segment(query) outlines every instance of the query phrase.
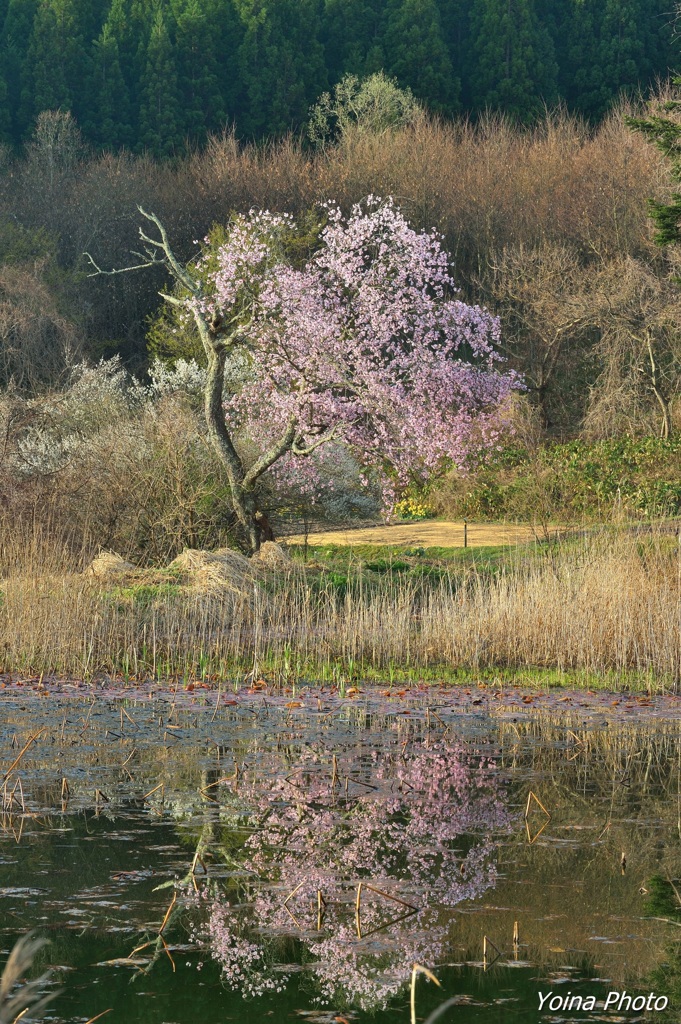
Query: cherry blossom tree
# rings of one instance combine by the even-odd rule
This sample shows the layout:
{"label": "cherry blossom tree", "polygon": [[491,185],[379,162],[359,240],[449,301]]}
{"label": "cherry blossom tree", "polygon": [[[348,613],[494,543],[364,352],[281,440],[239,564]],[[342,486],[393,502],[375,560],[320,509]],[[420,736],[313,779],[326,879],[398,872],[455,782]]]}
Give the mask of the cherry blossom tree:
{"label": "cherry blossom tree", "polygon": [[[318,451],[336,446],[348,446],[363,467],[381,477],[388,512],[398,489],[414,478],[424,480],[451,462],[462,466],[470,450],[495,445],[502,425],[504,404],[519,378],[497,367],[498,321],[487,312],[458,299],[448,256],[437,233],[415,232],[392,201],[370,197],[345,216],[337,206],[328,203],[317,249],[302,265],[286,258],[297,229],[292,217],[256,211],[234,217],[220,243],[206,239],[201,258],[186,266],[175,257],[162,222],[154,215],[139,211],[155,228],[158,238],[139,230],[146,249],[141,266],[162,262],[181,288],[163,297],[193,316],[208,361],[205,413],[211,439],[226,469],[235,511],[251,552],[270,535],[268,521],[258,503],[258,483],[266,472],[312,489],[319,474]],[[250,445],[237,447],[238,437],[248,437]]]}

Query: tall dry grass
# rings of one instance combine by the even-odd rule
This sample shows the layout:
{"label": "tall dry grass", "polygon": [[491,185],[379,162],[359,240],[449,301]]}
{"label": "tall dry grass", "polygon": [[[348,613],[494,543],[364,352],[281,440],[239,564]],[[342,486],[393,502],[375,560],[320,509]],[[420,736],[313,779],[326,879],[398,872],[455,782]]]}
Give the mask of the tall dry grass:
{"label": "tall dry grass", "polygon": [[33,965],[37,955],[46,942],[29,934],[19,939],[11,951],[0,976],[0,1024],[14,1024],[28,1013],[27,1020],[37,1020],[46,1006],[58,993],[54,991],[45,993],[45,989],[49,982],[49,973],[44,974],[38,978],[27,980],[26,975]]}
{"label": "tall dry grass", "polygon": [[31,562],[4,559],[0,624],[0,657],[7,671],[54,672],[81,677],[99,672],[161,677],[214,674],[231,679],[249,671],[270,672],[278,679],[348,678],[410,670],[415,674],[457,670],[540,669],[647,677],[652,685],[677,687],[681,676],[681,551],[675,538],[651,535],[643,538],[603,531],[529,557],[518,552],[498,574],[453,572],[431,585],[399,577],[371,581],[359,571],[342,598],[330,578],[294,563],[287,573],[262,573],[235,591],[185,586],[148,576],[134,584],[103,583],[76,572],[73,555],[65,556],[59,572],[59,552],[48,565],[36,544]]}

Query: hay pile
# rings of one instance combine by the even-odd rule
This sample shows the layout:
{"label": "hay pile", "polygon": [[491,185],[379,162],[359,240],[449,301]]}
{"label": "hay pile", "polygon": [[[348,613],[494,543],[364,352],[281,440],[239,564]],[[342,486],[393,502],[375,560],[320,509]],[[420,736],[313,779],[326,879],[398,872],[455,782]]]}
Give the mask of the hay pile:
{"label": "hay pile", "polygon": [[122,578],[138,572],[137,568],[131,563],[127,561],[115,552],[107,551],[103,551],[94,559],[86,569],[84,573],[85,576],[92,576],[99,579]]}
{"label": "hay pile", "polygon": [[187,585],[195,590],[211,590],[228,589],[241,593],[247,579],[252,579],[251,564],[244,555],[231,549],[225,548],[211,552],[203,550],[186,549],[167,567],[170,572],[180,571]]}
{"label": "hay pile", "polygon": [[267,568],[276,569],[283,569],[290,568],[292,564],[292,560],[286,551],[277,543],[270,541],[265,541],[257,552],[251,557],[251,563],[256,563]]}
{"label": "hay pile", "polygon": [[114,552],[106,551],[100,553],[89,565],[83,575],[96,580],[135,584],[175,583],[180,587],[196,592],[208,592],[229,591],[240,594],[251,591],[253,582],[270,571],[290,568],[292,564],[289,556],[281,546],[272,542],[265,542],[257,554],[249,559],[239,552],[226,547],[212,551],[196,549],[186,549],[164,569],[139,569]]}

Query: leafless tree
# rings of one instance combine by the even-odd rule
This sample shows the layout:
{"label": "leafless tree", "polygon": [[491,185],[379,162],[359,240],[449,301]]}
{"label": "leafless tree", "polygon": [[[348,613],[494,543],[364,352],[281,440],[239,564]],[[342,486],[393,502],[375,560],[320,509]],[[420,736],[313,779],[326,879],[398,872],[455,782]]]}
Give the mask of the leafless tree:
{"label": "leafless tree", "polygon": [[591,391],[584,427],[593,436],[602,436],[619,432],[640,433],[656,428],[661,437],[668,438],[673,434],[673,406],[681,385],[681,294],[673,269],[668,267],[656,272],[651,266],[628,256],[607,265],[593,281],[592,300],[601,333],[597,351],[602,369]]}
{"label": "leafless tree", "polygon": [[[193,317],[207,359],[207,376],[204,394],[204,411],[209,438],[227,474],[234,510],[250,551],[258,552],[262,541],[274,539],[267,514],[258,506],[256,485],[261,476],[287,451],[293,449],[299,454],[308,454],[308,449],[296,448],[298,437],[295,419],[290,421],[282,437],[247,466],[238,452],[226,423],[223,409],[226,365],[241,341],[240,326],[225,322],[219,317],[210,318],[199,312],[199,305],[204,296],[204,284],[200,276],[191,272],[177,257],[171,247],[166,229],[159,218],[139,207],[139,213],[155,228],[156,238],[139,229],[144,252],[135,254],[140,261],[132,266],[104,272],[89,254],[85,254],[94,268],[94,275],[122,273],[152,267],[162,266],[184,293],[199,301],[193,307]],[[161,297],[172,305],[185,306],[185,301],[176,294],[163,291]]]}
{"label": "leafless tree", "polygon": [[575,371],[593,343],[594,318],[588,283],[590,272],[582,266],[575,250],[550,242],[531,247],[522,244],[507,247],[490,257],[488,272],[477,281],[502,321],[501,349],[522,373],[538,407],[543,428],[554,426],[556,406],[560,403],[559,390],[575,378]]}
{"label": "leafless tree", "polygon": [[75,325],[60,312],[54,292],[45,279],[45,268],[39,264],[32,266],[0,266],[0,381],[5,384],[12,383],[21,389],[34,390],[43,386],[56,384],[82,350],[82,340]]}

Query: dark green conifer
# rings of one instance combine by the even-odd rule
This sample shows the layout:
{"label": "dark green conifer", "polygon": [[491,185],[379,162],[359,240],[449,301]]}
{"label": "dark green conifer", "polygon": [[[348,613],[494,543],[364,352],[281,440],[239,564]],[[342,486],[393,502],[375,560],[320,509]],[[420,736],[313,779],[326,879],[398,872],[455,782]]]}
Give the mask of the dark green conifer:
{"label": "dark green conifer", "polygon": [[[681,186],[681,99],[671,99],[656,113],[652,113],[646,118],[627,118],[630,128],[642,134],[659,149],[669,161],[673,181]],[[649,204],[651,216],[656,226],[655,240],[660,247],[681,243],[681,192],[674,191],[668,203],[664,203],[650,199]],[[681,88],[681,77],[674,80],[677,91]],[[664,116],[675,113],[676,117]]]}
{"label": "dark green conifer", "polygon": [[361,4],[353,0],[326,0],[321,27],[321,36],[325,49],[325,59],[330,81],[334,84],[346,74],[352,74],[361,79],[383,70],[386,60],[384,46],[385,0],[367,0]]}
{"label": "dark green conifer", "polygon": [[26,57],[38,0],[8,0],[6,16],[4,20],[0,55],[8,92],[8,102],[14,142],[19,142],[25,134],[32,122],[33,113],[30,102],[22,102],[22,97],[27,69]]}
{"label": "dark green conifer", "polygon": [[155,10],[153,6],[140,0],[112,0],[104,26],[116,42],[121,72],[126,83],[131,104],[134,110],[139,106],[139,95],[140,83],[146,67],[147,48]]}
{"label": "dark green conifer", "polygon": [[469,36],[469,22],[470,0],[436,0],[439,11],[443,37],[449,55],[454,77],[460,82],[460,93],[459,102],[464,109],[469,107],[469,93],[467,75]]}
{"label": "dark green conifer", "polygon": [[608,96],[617,98],[622,93],[635,94],[640,86],[652,82],[656,71],[657,45],[657,29],[668,8],[665,2],[664,9],[657,0],[604,0],[600,30],[599,62],[602,68],[604,83],[604,91]]}
{"label": "dark green conifer", "polygon": [[92,95],[92,114],[85,127],[90,138],[104,148],[113,149],[132,146],[134,139],[128,88],[121,70],[118,43],[111,27],[106,23],[94,45],[93,68],[91,85]]}
{"label": "dark green conifer", "polygon": [[10,144],[12,140],[10,111],[8,99],[8,91],[6,82],[4,76],[0,72],[0,144]]}
{"label": "dark green conifer", "polygon": [[221,86],[225,80],[233,82],[236,75],[237,48],[235,42],[236,18],[228,18],[231,8],[218,0],[173,0],[172,7],[175,24],[175,53],[183,119],[183,133],[190,139],[203,142],[208,131],[219,129],[228,118],[227,107]]}
{"label": "dark green conifer", "polygon": [[435,0],[388,0],[384,38],[385,51],[388,56],[386,71],[395,76],[401,87],[409,87],[416,97],[426,102],[432,110],[452,113],[457,106],[460,84],[454,74],[443,36],[439,13]]}
{"label": "dark green conifer", "polygon": [[24,67],[25,93],[25,102],[30,105],[33,120],[42,110],[54,110],[71,111],[79,122],[82,118],[88,102],[87,90],[83,87],[89,77],[89,63],[82,30],[81,16],[85,7],[83,0],[40,0],[35,16]]}
{"label": "dark green conifer", "polygon": [[147,149],[157,157],[167,157],[179,151],[183,144],[183,139],[175,57],[162,6],[156,7],[146,52],[146,61],[140,84],[140,99],[138,149]]}
{"label": "dark green conifer", "polygon": [[562,96],[569,108],[589,117],[604,104],[604,80],[598,57],[602,0],[564,0],[562,18],[562,31],[557,43],[560,70],[559,75],[559,86]]}
{"label": "dark green conifer", "polygon": [[665,0],[565,0],[560,6],[564,12],[558,49],[561,93],[569,107],[594,120],[601,118],[617,101],[623,93],[634,94],[652,84],[656,77],[667,78],[672,57],[670,24]]}
{"label": "dark green conifer", "polygon": [[533,0],[472,0],[469,69],[472,93],[472,104],[476,110],[490,109],[500,111],[518,120],[527,121],[540,113],[544,105],[557,101],[557,70],[552,41],[547,30],[538,19]]}
{"label": "dark green conifer", "polygon": [[239,53],[239,77],[241,89],[242,117],[238,120],[247,135],[254,136],[283,133],[304,124],[310,106],[326,86],[323,48],[320,41],[319,0],[237,0],[237,8],[243,24],[244,34]]}

